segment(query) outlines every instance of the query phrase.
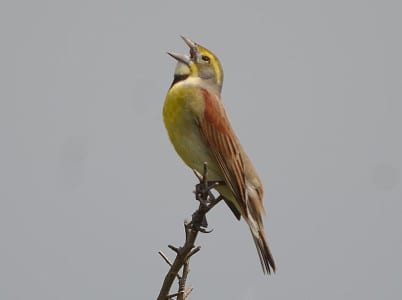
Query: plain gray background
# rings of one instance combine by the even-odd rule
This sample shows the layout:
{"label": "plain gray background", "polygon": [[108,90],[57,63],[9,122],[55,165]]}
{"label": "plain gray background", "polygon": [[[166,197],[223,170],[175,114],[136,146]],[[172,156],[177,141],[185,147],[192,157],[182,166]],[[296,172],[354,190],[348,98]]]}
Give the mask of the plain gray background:
{"label": "plain gray background", "polygon": [[159,249],[172,256],[166,244],[180,245],[184,238],[182,223],[197,208],[192,193],[196,181],[192,173],[179,159],[170,144],[163,126],[161,112],[165,95],[173,77],[175,63],[165,52],[188,52],[179,35],[187,36],[214,51],[221,59],[225,72],[223,97],[230,119],[265,184],[266,227],[278,267],[277,275],[264,277],[246,223],[236,221],[224,204],[214,209],[208,218],[214,233],[201,236],[198,242],[204,248],[192,261],[189,282],[196,288],[189,299],[398,299],[402,296],[402,173],[402,75],[401,4],[397,1],[279,1],[236,3],[211,1],[108,1],[2,1],[0,5],[0,139],[0,299],[155,299],[168,267],[156,253]]}

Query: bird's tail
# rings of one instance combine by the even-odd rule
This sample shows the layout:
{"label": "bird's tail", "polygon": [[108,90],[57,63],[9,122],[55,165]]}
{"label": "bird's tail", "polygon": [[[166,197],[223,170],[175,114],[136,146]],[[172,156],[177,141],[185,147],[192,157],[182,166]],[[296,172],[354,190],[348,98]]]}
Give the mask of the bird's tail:
{"label": "bird's tail", "polygon": [[266,274],[270,274],[272,269],[274,273],[276,268],[274,259],[270,249],[269,244],[262,222],[258,222],[254,220],[250,217],[247,221],[259,256],[263,271]]}

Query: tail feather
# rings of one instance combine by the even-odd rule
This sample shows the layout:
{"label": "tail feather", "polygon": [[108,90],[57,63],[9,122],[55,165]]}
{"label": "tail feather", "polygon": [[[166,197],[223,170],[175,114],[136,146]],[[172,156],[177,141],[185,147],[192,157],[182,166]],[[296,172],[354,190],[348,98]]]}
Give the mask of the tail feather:
{"label": "tail feather", "polygon": [[254,233],[253,229],[250,227],[254,242],[255,243],[260,260],[261,264],[264,274],[271,274],[271,269],[274,273],[276,269],[275,261],[271,252],[267,238],[265,234],[264,229],[258,229],[258,231]]}
{"label": "tail feather", "polygon": [[255,244],[257,249],[261,264],[264,274],[271,274],[271,271],[275,272],[276,268],[275,262],[271,251],[269,245],[268,239],[265,232],[262,221],[263,220],[255,221],[249,214],[249,218],[246,220],[248,224]]}
{"label": "tail feather", "polygon": [[272,270],[274,273],[276,268],[274,259],[270,249],[268,239],[265,232],[263,222],[261,215],[265,211],[261,200],[262,194],[262,189],[258,194],[258,190],[254,190],[250,189],[248,195],[248,200],[247,212],[244,217],[249,226],[260,260],[264,274],[270,274]]}

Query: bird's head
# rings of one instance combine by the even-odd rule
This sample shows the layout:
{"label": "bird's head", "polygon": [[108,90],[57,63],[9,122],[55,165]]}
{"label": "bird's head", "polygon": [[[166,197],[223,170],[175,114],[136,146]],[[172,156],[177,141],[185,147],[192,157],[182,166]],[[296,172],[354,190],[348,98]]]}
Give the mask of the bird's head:
{"label": "bird's head", "polygon": [[182,80],[190,76],[198,77],[205,81],[211,88],[215,88],[220,93],[223,82],[223,70],[219,60],[211,51],[187,38],[181,37],[190,49],[190,56],[182,54],[168,52],[168,54],[177,60],[178,62],[175,73],[175,79],[174,83],[180,80]]}
{"label": "bird's head", "polygon": [[218,87],[219,91],[221,90],[223,82],[224,75],[222,66],[219,60],[215,54],[206,48],[202,46],[188,38],[181,36],[184,41],[190,49],[190,58],[194,63],[197,68],[198,76],[203,79],[207,80]]}

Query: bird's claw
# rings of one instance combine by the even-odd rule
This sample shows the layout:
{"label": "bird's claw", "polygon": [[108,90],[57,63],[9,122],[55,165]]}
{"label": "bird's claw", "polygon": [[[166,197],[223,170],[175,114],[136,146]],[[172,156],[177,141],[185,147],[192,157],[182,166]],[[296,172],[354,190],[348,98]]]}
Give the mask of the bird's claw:
{"label": "bird's claw", "polygon": [[201,227],[197,230],[203,233],[210,233],[214,230],[213,229],[209,230],[204,229],[206,228]]}
{"label": "bird's claw", "polygon": [[209,226],[208,225],[207,219],[205,215],[202,217],[201,224],[199,221],[200,216],[200,212],[198,210],[192,214],[192,220],[188,225],[193,229],[203,233],[209,233],[213,231],[213,229],[209,230],[205,229]]}
{"label": "bird's claw", "polygon": [[204,163],[203,175],[197,171],[198,170],[193,169],[194,174],[195,174],[199,181],[194,191],[196,200],[200,202],[199,208],[192,216],[192,220],[189,225],[190,225],[192,229],[199,231],[203,233],[209,233],[214,230],[207,230],[208,224],[205,214],[215,206],[223,198],[220,194],[217,198],[212,192],[212,188],[213,189],[220,185],[224,185],[226,182],[217,180],[213,181],[208,181],[207,178],[208,170],[207,163]]}
{"label": "bird's claw", "polygon": [[225,183],[222,181],[207,181],[205,185],[203,182],[202,182],[196,185],[196,188],[194,192],[195,194],[196,200],[200,202],[202,205],[207,207],[209,206],[217,200],[211,191],[211,190],[220,185],[222,185]]}

